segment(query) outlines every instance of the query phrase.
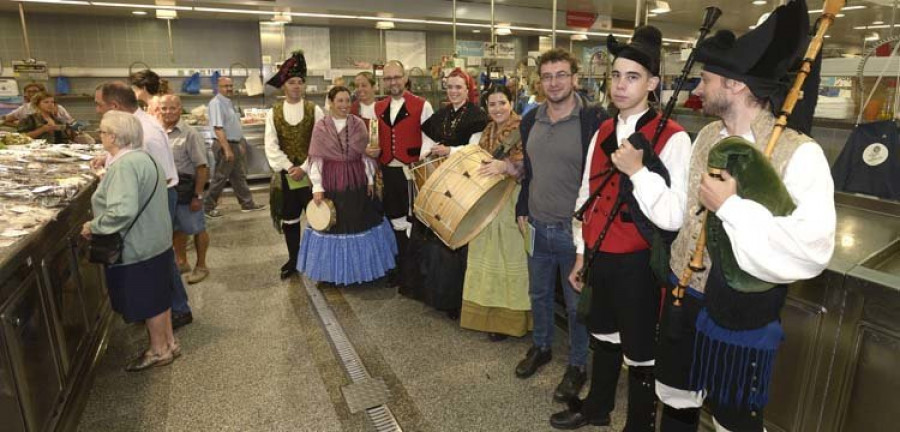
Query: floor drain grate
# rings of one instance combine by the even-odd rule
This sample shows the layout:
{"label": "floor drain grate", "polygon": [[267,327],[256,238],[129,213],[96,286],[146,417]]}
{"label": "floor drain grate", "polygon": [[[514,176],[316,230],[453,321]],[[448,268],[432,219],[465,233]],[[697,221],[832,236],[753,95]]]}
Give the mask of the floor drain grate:
{"label": "floor drain grate", "polygon": [[[351,412],[356,412],[365,409],[369,421],[375,431],[382,432],[396,431],[402,432],[402,429],[390,410],[384,403],[389,397],[387,386],[379,379],[373,379],[366,370],[358,354],[353,347],[323,295],[316,286],[314,282],[303,276],[303,284],[333,348],[346,372],[352,381],[351,385],[344,387],[343,392]],[[375,398],[380,398],[381,404],[373,407],[371,406]]]}

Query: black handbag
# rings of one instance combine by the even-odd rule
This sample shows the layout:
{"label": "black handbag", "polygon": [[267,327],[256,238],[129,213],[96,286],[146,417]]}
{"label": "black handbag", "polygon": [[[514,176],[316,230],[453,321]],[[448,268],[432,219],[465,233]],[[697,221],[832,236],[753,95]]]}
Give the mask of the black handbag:
{"label": "black handbag", "polygon": [[154,184],[154,188],[147,200],[142,206],[134,219],[123,234],[118,233],[106,234],[92,234],[90,238],[89,245],[88,258],[90,262],[95,263],[109,265],[118,264],[122,262],[122,256],[124,245],[124,238],[149,204],[158,189],[159,174],[156,162],[148,155],[153,163],[157,174],[157,178]]}
{"label": "black handbag", "polygon": [[177,195],[177,204],[190,204],[196,194],[195,191],[195,181],[194,176],[185,174],[179,174],[179,183],[175,186]]}

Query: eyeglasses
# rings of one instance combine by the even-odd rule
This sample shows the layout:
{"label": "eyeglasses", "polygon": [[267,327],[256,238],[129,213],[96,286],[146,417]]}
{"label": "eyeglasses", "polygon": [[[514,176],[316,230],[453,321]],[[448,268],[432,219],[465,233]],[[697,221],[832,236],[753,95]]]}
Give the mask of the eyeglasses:
{"label": "eyeglasses", "polygon": [[402,76],[387,76],[383,77],[384,82],[398,81],[402,79],[404,77]]}
{"label": "eyeglasses", "polygon": [[540,76],[541,82],[548,83],[554,81],[554,79],[557,81],[564,81],[571,77],[573,74],[569,72],[560,72],[554,75],[552,74],[544,74]]}

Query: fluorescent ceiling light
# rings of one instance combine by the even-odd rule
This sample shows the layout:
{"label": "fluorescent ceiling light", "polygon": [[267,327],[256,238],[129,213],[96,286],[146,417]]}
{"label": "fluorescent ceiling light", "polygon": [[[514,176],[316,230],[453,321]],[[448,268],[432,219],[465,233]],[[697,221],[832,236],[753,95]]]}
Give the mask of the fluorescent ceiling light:
{"label": "fluorescent ceiling light", "polygon": [[89,2],[85,1],[67,0],[14,0],[19,2],[34,3],[56,4],[69,5],[89,5]]}
{"label": "fluorescent ceiling light", "polygon": [[194,7],[193,10],[197,12],[229,13],[240,14],[263,15],[269,15],[273,16],[277,14],[276,12],[272,11],[253,10],[247,9],[236,9],[218,8],[198,7]]}
{"label": "fluorescent ceiling light", "polygon": [[124,3],[104,2],[95,2],[93,1],[89,3],[94,6],[107,7],[113,7],[134,8],[145,9],[168,10],[178,10],[189,11],[193,8],[185,6],[161,5],[135,4]]}
{"label": "fluorescent ceiling light", "polygon": [[294,12],[289,13],[290,16],[299,17],[319,18],[342,19],[355,19],[359,17],[352,15],[328,14],[311,13]]}
{"label": "fluorescent ceiling light", "polygon": [[584,41],[588,40],[588,36],[586,34],[582,33],[577,33],[579,34],[574,34],[570,36],[571,40],[576,41]]}
{"label": "fluorescent ceiling light", "polygon": [[511,35],[512,33],[511,28],[509,27],[499,27],[495,29],[495,34],[499,36],[504,36]]}
{"label": "fluorescent ceiling light", "polygon": [[[841,9],[841,11],[845,11],[858,10],[865,9],[868,7],[864,5],[855,5],[853,6],[846,6]],[[815,9],[813,10],[809,10],[808,13],[811,14],[818,13],[822,13],[824,9]]]}
{"label": "fluorescent ceiling light", "polygon": [[473,28],[472,33],[479,33],[482,31],[479,29],[474,29]]}
{"label": "fluorescent ceiling light", "polygon": [[865,37],[865,41],[877,41],[881,38],[880,37],[878,33],[873,33]]}
{"label": "fluorescent ceiling light", "polygon": [[846,14],[840,13],[835,15],[836,18],[842,18],[846,16]]}
{"label": "fluorescent ceiling light", "polygon": [[[858,26],[853,27],[854,30],[859,30],[878,29],[886,29],[891,27],[892,26],[887,24],[884,24],[880,25]],[[900,27],[900,24],[896,25]]]}
{"label": "fluorescent ceiling light", "polygon": [[376,23],[375,28],[381,30],[390,30],[395,28],[395,26],[394,22],[390,21],[379,21],[377,22]]}
{"label": "fluorescent ceiling light", "polygon": [[762,5],[766,5],[767,3],[767,1],[765,0],[755,0],[751,3],[754,5],[760,6]]}
{"label": "fluorescent ceiling light", "polygon": [[881,25],[885,23],[882,21],[873,21],[872,25]]}
{"label": "fluorescent ceiling light", "polygon": [[667,13],[671,11],[671,9],[668,2],[661,0],[657,0],[649,12],[658,14],[662,14]]}
{"label": "fluorescent ceiling light", "polygon": [[358,19],[376,21],[392,22],[409,23],[416,23],[425,24],[429,21],[422,19],[416,19],[394,18],[390,18],[374,16],[357,16],[354,18]]}
{"label": "fluorescent ceiling light", "polygon": [[132,14],[137,15],[147,15],[147,12],[145,11],[132,11]]}

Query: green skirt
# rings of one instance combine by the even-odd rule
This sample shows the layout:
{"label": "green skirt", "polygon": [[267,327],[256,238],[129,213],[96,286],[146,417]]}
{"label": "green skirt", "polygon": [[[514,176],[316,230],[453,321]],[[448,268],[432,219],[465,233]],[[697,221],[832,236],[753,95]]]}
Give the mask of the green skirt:
{"label": "green skirt", "polygon": [[532,326],[527,263],[523,237],[518,228],[515,215],[515,206],[519,189],[518,185],[495,219],[474,239],[468,244],[469,248],[463,294],[463,306],[461,312],[461,327],[470,329],[519,336],[524,335]]}

